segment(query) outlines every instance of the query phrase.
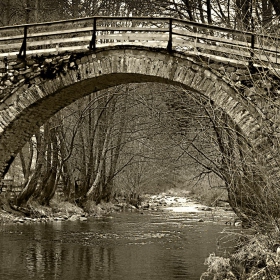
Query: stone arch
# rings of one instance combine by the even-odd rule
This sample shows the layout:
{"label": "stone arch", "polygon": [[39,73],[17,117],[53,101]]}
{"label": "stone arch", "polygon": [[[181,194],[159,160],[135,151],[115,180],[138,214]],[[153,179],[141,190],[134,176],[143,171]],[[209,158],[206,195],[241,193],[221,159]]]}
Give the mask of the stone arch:
{"label": "stone arch", "polygon": [[[78,99],[91,93],[97,91],[121,84],[147,82],[157,82],[178,85],[186,89],[191,90],[208,97],[218,106],[223,109],[240,128],[242,132],[254,147],[258,147],[262,139],[260,135],[260,116],[256,110],[248,105],[236,91],[208,68],[196,63],[190,58],[183,54],[175,52],[169,54],[167,51],[136,47],[115,47],[80,53],[77,59],[52,77],[34,73],[25,77],[25,81],[18,84],[0,105],[0,173],[4,173],[14,157],[38,127],[42,125],[45,121],[61,109]],[[24,82],[28,79],[28,83]]]}

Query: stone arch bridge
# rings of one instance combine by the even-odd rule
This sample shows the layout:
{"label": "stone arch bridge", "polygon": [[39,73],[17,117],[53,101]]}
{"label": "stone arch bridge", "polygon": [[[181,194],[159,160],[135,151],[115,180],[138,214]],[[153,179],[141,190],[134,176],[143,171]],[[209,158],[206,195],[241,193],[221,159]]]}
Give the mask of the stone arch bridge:
{"label": "stone arch bridge", "polygon": [[[279,39],[223,28],[169,18],[138,18],[95,17],[89,18],[47,23],[33,24],[0,28],[0,156],[0,172],[3,176],[7,171],[15,156],[24,144],[45,121],[61,109],[78,99],[93,92],[126,83],[155,82],[176,85],[205,96],[228,114],[245,136],[253,149],[262,154],[266,163],[271,165],[273,172],[278,174],[279,170],[274,153],[277,136],[269,134],[270,119],[276,115],[270,100],[266,102],[259,98],[259,90],[265,97],[269,93],[274,95],[273,102],[278,102],[277,72],[279,56],[274,43]],[[272,78],[269,83],[257,88],[252,80],[253,76],[258,86],[263,80],[263,73]]]}

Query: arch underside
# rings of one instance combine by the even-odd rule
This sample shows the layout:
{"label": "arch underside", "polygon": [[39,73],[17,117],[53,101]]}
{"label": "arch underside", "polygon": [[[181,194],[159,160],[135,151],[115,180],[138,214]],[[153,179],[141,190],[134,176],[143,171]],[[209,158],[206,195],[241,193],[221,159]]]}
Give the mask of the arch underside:
{"label": "arch underside", "polygon": [[90,93],[95,92],[122,84],[151,82],[171,84],[203,95],[212,100],[214,104],[224,110],[236,124],[251,144],[256,147],[262,142],[260,135],[259,115],[255,114],[254,109],[244,105],[240,96],[228,85],[208,69],[193,62],[181,54],[164,52],[156,52],[149,49],[125,49],[121,48],[107,49],[83,54],[76,63],[78,68],[74,69],[67,68],[66,72],[60,73],[50,79],[38,76],[34,77],[34,83],[30,83],[28,88],[24,85],[20,87],[1,104],[0,139],[0,171],[3,175],[5,169],[11,160],[39,127],[58,111]]}

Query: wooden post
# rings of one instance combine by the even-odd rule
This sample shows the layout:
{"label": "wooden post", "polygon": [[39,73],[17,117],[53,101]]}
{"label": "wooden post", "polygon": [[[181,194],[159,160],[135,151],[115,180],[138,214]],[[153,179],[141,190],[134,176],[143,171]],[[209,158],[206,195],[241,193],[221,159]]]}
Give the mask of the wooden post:
{"label": "wooden post", "polygon": [[167,48],[168,52],[172,52],[172,24],[173,22],[171,17],[169,20],[169,38]]}
{"label": "wooden post", "polygon": [[93,29],[92,40],[90,42],[90,50],[95,50],[96,48],[96,23],[97,19],[95,17],[93,20]]}
{"label": "wooden post", "polygon": [[23,42],[18,55],[19,58],[24,58],[22,59],[26,58],[26,54],[27,40],[27,27],[25,24],[24,29],[24,35]]}
{"label": "wooden post", "polygon": [[255,34],[252,34],[251,37],[251,50],[252,52],[251,57],[255,56],[254,55],[254,51],[253,53],[255,46]]}
{"label": "wooden post", "polygon": [[253,66],[254,56],[255,40],[255,34],[253,34],[252,33],[251,38],[250,55],[251,53],[249,64],[249,68],[252,74],[255,70],[254,65]]}
{"label": "wooden post", "polygon": [[252,74],[253,72],[254,74],[255,70],[253,63],[254,57],[255,39],[255,33],[254,35],[255,30],[255,26],[253,14],[253,0],[250,0],[250,8],[251,24],[251,33],[252,31],[251,38],[251,51],[250,49],[251,55],[249,65],[249,69]]}

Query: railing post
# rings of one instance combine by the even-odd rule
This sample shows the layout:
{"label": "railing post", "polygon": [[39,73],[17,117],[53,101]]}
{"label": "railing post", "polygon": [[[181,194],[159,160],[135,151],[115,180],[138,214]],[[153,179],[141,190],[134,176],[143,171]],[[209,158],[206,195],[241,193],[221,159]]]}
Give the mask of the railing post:
{"label": "railing post", "polygon": [[171,17],[169,20],[169,38],[167,48],[168,52],[172,52],[172,26],[173,22]]}
{"label": "railing post", "polygon": [[95,50],[96,48],[96,30],[97,22],[96,24],[97,19],[95,17],[93,20],[93,31],[92,38],[90,42],[90,50]]}
{"label": "railing post", "polygon": [[20,49],[18,56],[20,58],[24,58],[22,59],[26,58],[26,54],[27,40],[27,27],[25,24],[24,29],[24,36],[21,48]]}
{"label": "railing post", "polygon": [[254,64],[253,66],[254,57],[255,41],[255,34],[251,34],[251,44],[250,55],[249,68],[251,71],[252,73],[254,70]]}

